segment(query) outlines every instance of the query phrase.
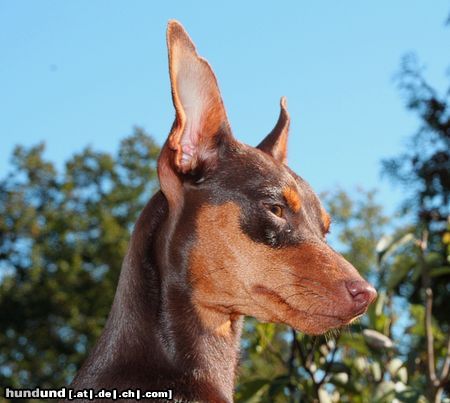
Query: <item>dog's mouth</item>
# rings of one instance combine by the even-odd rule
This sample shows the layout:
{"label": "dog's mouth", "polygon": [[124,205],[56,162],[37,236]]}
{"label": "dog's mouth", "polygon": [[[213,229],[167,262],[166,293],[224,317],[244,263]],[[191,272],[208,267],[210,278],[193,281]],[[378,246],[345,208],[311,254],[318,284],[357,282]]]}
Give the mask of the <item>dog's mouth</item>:
{"label": "dog's mouth", "polygon": [[266,306],[270,311],[272,319],[269,321],[284,323],[302,332],[313,335],[317,335],[325,333],[330,330],[337,329],[350,324],[362,316],[367,310],[366,306],[360,307],[355,311],[354,307],[350,305],[344,312],[336,312],[328,306],[320,309],[301,309],[297,307],[291,302],[275,291],[263,286],[259,285],[252,288],[254,292],[265,297],[265,299],[275,304],[276,308],[272,307]]}
{"label": "dog's mouth", "polygon": [[365,312],[348,317],[343,317],[339,315],[335,315],[318,313],[312,314],[306,318],[303,311],[299,311],[291,306],[289,308],[296,313],[295,317],[291,317],[286,321],[283,322],[298,330],[311,335],[320,335],[334,329],[339,329],[349,325],[360,318]]}

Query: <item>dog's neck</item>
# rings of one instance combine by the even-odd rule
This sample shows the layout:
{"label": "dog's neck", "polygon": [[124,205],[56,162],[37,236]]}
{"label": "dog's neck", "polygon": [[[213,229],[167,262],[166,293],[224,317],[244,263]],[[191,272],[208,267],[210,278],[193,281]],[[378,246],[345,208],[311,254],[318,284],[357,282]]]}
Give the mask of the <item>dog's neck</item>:
{"label": "dog's neck", "polygon": [[229,318],[229,330],[226,335],[218,334],[204,327],[193,304],[184,268],[176,267],[159,267],[158,262],[168,260],[157,256],[164,251],[159,242],[155,242],[155,233],[160,234],[156,239],[163,240],[168,235],[164,233],[164,222],[167,216],[167,204],[162,193],[157,193],[145,208],[135,226],[128,254],[125,259],[112,309],[104,331],[96,346],[74,382],[74,386],[100,388],[110,387],[127,389],[133,386],[153,390],[171,388],[175,396],[184,399],[198,401],[232,401],[234,382],[242,323],[242,318]]}

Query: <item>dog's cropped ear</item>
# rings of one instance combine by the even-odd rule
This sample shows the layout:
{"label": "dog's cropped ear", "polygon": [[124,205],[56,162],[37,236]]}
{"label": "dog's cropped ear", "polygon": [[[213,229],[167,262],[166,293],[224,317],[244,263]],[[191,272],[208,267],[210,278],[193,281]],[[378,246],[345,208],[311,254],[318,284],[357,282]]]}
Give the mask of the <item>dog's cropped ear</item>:
{"label": "dog's cropped ear", "polygon": [[278,162],[286,163],[287,159],[287,144],[289,131],[290,119],[287,107],[287,102],[285,97],[282,97],[280,101],[280,112],[278,121],[273,129],[257,147],[259,149],[274,157]]}
{"label": "dog's cropped ear", "polygon": [[171,151],[172,164],[179,172],[184,174],[195,171],[199,166],[209,162],[209,160],[216,158],[217,136],[231,135],[225,110],[215,75],[207,61],[198,55],[195,46],[181,24],[176,21],[169,21],[167,35],[167,41],[169,57],[169,68],[173,102],[176,113],[175,121],[167,143]]}

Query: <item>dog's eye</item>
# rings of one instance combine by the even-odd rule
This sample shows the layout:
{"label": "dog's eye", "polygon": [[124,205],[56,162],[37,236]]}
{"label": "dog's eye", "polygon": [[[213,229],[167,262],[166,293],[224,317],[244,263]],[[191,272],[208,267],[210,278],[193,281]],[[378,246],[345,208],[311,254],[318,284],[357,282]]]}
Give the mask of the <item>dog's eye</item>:
{"label": "dog's eye", "polygon": [[283,218],[283,210],[282,206],[278,205],[272,205],[268,206],[269,211],[276,216],[281,218],[282,216]]}

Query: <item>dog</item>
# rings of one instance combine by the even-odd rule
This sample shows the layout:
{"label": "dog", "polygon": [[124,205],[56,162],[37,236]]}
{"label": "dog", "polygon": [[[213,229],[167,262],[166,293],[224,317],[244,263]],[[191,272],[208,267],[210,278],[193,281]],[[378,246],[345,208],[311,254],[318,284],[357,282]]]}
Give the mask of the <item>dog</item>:
{"label": "dog", "polygon": [[159,190],[147,204],[137,221],[123,265],[113,305],[103,333],[71,385],[73,391],[91,390],[93,400],[102,401],[105,395],[95,391],[115,390],[117,400],[135,400],[126,391],[131,389],[136,393],[169,391],[175,401],[232,402],[243,316],[248,315],[265,322],[283,323],[308,334],[320,334],[347,324],[364,313],[376,297],[376,290],[364,280],[353,266],[327,244],[326,237],[331,219],[310,186],[287,166],[287,143],[290,119],[285,98],[281,98],[279,118],[274,128],[256,148],[236,141],[231,130],[216,78],[208,62],[198,55],[194,44],[180,23],[169,21],[167,39],[172,97],[176,117],[158,160]]}

